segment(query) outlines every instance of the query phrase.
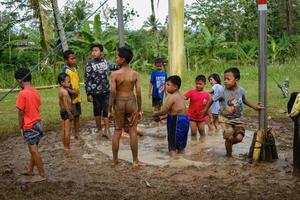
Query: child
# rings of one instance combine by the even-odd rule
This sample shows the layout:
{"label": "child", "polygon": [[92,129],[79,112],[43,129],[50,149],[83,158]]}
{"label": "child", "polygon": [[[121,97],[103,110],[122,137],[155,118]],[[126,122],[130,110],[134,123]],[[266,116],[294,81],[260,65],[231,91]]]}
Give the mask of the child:
{"label": "child", "polygon": [[33,174],[34,166],[37,166],[39,173],[39,177],[33,177],[33,182],[43,181],[46,180],[44,169],[43,161],[40,154],[38,150],[38,145],[41,138],[43,134],[42,129],[40,110],[41,101],[40,100],[40,96],[37,90],[31,85],[31,81],[32,77],[29,69],[23,68],[19,68],[15,73],[15,78],[18,82],[18,83],[22,90],[19,92],[16,104],[16,107],[19,111],[19,127],[21,134],[24,138],[29,147],[29,151],[31,155],[31,158],[29,163],[25,169],[24,175],[32,176]]}
{"label": "child", "polygon": [[74,52],[70,50],[66,50],[63,54],[66,66],[63,67],[62,72],[63,73],[67,74],[70,78],[71,85],[68,89],[68,91],[71,97],[72,101],[72,113],[74,118],[73,121],[74,121],[75,139],[78,139],[79,137],[80,124],[81,106],[80,86],[80,82],[78,73],[76,69],[76,57]]}
{"label": "child", "polygon": [[[115,131],[112,140],[113,162],[114,166],[118,164],[118,155],[119,143],[122,131],[125,127],[125,125],[128,126],[130,138],[130,144],[132,152],[133,160],[133,167],[135,168],[143,165],[138,159],[138,149],[137,126],[138,120],[142,117],[141,104],[141,87],[139,74],[131,69],[130,70],[129,64],[133,57],[133,53],[130,49],[125,47],[122,47],[118,49],[116,57],[116,63],[121,67],[120,70],[116,71],[112,73],[111,82],[111,93],[109,103],[109,117],[112,118],[112,107],[114,107]],[[134,89],[135,87],[136,97],[134,94]]]}
{"label": "child", "polygon": [[184,95],[186,100],[190,100],[189,108],[188,113],[189,116],[191,121],[190,123],[191,133],[192,138],[195,139],[197,132],[197,128],[201,136],[205,136],[205,125],[208,119],[208,115],[207,113],[210,105],[211,99],[211,98],[208,92],[204,91],[203,91],[206,84],[206,77],[203,75],[198,75],[195,80],[196,88],[189,91]]}
{"label": "child", "polygon": [[221,84],[221,80],[219,75],[215,73],[212,73],[208,78],[209,81],[212,86],[210,93],[212,96],[212,100],[213,102],[211,106],[212,119],[213,127],[214,125],[215,129],[218,129],[218,115],[219,117],[220,107],[219,102],[220,101],[216,100],[220,95],[222,95],[224,89],[222,85]]}
{"label": "child", "polygon": [[[119,69],[119,66],[113,65],[109,65],[103,57],[103,46],[100,44],[92,44],[91,48],[93,60],[87,64],[85,71],[85,86],[87,97],[88,102],[93,102],[93,108],[96,124],[96,126],[103,137],[107,137],[110,135],[109,131],[108,108],[108,104],[110,93],[110,87],[108,77],[108,72],[111,70],[115,70]],[[104,122],[104,133],[102,133],[101,124],[101,114]]]}
{"label": "child", "polygon": [[70,148],[70,134],[71,126],[73,118],[73,115],[71,111],[72,107],[72,101],[68,92],[68,90],[70,87],[70,78],[67,74],[63,73],[60,73],[58,77],[58,82],[60,86],[59,92],[58,94],[59,98],[59,102],[61,119],[63,120],[62,127],[62,140],[64,147],[64,148],[67,152]]}
{"label": "child", "polygon": [[180,94],[179,90],[181,85],[181,78],[176,75],[168,77],[166,86],[166,90],[170,95],[166,101],[164,105],[160,111],[156,111],[154,114],[155,117],[164,115],[168,114],[167,122],[168,142],[168,148],[171,156],[175,156],[177,152],[183,151],[186,146],[187,140],[187,136],[189,128],[189,118],[186,114],[186,109],[184,101],[184,97]]}
{"label": "child", "polygon": [[260,110],[264,108],[262,104],[258,103],[257,105],[254,105],[246,98],[244,89],[238,86],[238,83],[240,79],[240,72],[238,68],[233,67],[225,70],[224,73],[224,84],[225,88],[222,95],[215,99],[220,101],[220,121],[224,129],[223,135],[225,140],[226,154],[227,157],[232,157],[232,145],[239,143],[242,141],[245,134],[245,130],[243,126],[243,122],[239,120],[241,120],[243,109],[243,103],[248,106],[256,110],[256,111]]}
{"label": "child", "polygon": [[164,71],[163,60],[160,58],[156,58],[155,61],[156,70],[153,70],[151,74],[150,82],[149,87],[149,99],[152,95],[152,107],[154,108],[154,112],[157,111],[159,111],[163,103],[163,101],[165,90],[165,83],[167,78],[167,74],[165,70]]}

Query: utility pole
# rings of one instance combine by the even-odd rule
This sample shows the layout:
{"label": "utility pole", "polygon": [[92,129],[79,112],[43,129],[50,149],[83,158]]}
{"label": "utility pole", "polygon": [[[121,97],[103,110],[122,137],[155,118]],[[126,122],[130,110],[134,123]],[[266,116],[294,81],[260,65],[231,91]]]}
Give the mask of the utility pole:
{"label": "utility pole", "polygon": [[118,18],[118,25],[119,41],[119,47],[125,46],[125,33],[124,28],[123,11],[123,0],[117,0],[117,4]]}

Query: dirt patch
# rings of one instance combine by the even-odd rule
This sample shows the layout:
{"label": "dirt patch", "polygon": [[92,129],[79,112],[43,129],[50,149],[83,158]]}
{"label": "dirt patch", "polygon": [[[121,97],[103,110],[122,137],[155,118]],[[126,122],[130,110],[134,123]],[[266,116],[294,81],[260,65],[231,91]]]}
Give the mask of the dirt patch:
{"label": "dirt patch", "polygon": [[[270,122],[275,134],[280,160],[270,163],[264,162],[257,165],[249,164],[245,156],[236,154],[233,160],[229,160],[224,157],[225,153],[220,152],[216,155],[207,148],[191,153],[187,152],[181,157],[193,161],[204,158],[209,161],[218,160],[208,165],[173,166],[167,165],[161,166],[149,165],[139,170],[133,170],[129,162],[122,160],[118,167],[112,169],[110,156],[88,145],[85,139],[77,141],[72,139],[70,154],[65,154],[61,144],[59,131],[50,131],[43,137],[40,148],[45,164],[48,181],[40,183],[29,183],[30,179],[19,175],[30,156],[22,137],[12,137],[0,142],[0,176],[0,199],[176,199],[197,199],[201,198],[210,199],[239,199],[243,198],[266,199],[300,199],[300,179],[295,178],[291,175],[292,169],[292,122]],[[256,120],[248,119],[247,130],[257,130]],[[82,130],[90,131],[90,135],[95,131],[93,121],[85,125]],[[155,148],[162,153],[167,147],[159,146]],[[143,124],[150,125],[150,120],[145,120]],[[101,145],[101,141],[98,137],[98,145]],[[207,141],[211,140],[207,135]]]}

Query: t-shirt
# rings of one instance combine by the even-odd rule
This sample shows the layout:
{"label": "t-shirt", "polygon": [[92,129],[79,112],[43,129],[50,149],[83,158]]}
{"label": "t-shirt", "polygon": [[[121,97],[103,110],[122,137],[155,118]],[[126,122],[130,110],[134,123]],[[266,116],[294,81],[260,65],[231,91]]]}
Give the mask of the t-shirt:
{"label": "t-shirt", "polygon": [[246,98],[244,89],[238,86],[236,90],[234,91],[229,90],[225,88],[222,95],[220,97],[220,105],[221,115],[229,119],[234,119],[242,117],[243,111],[243,103],[245,102]]}
{"label": "t-shirt", "polygon": [[150,83],[151,83],[153,87],[152,92],[152,97],[160,99],[163,99],[164,95],[164,91],[165,85],[167,79],[167,75],[166,71],[162,70],[163,71],[153,70],[151,74]]}
{"label": "t-shirt", "polygon": [[65,66],[64,68],[63,66],[62,73],[66,73],[70,78],[71,85],[70,88],[74,91],[78,93],[78,96],[72,100],[72,102],[73,104],[81,102],[80,89],[80,82],[78,73],[76,69],[77,68],[71,68],[67,66]]}
{"label": "t-shirt", "polygon": [[190,101],[190,102],[188,110],[188,114],[191,120],[200,121],[206,121],[208,118],[208,116],[201,113],[204,109],[210,98],[210,94],[208,92],[202,91],[198,91],[195,89],[193,89],[184,94],[184,96],[191,100]]}
{"label": "t-shirt", "polygon": [[85,71],[85,77],[84,75],[85,83],[85,87],[87,95],[91,95],[107,93],[110,92],[110,86],[108,76],[109,71],[114,70],[118,70],[120,67],[116,65],[112,64],[108,64],[104,58],[100,58],[99,60],[93,60],[87,64]]}
{"label": "t-shirt", "polygon": [[217,100],[219,96],[223,94],[224,89],[222,85],[218,84],[214,84],[212,88],[212,96],[213,104],[211,106],[211,110],[212,114],[219,114],[220,109],[220,105],[218,100]]}
{"label": "t-shirt", "polygon": [[23,121],[23,129],[31,129],[33,125],[37,122],[41,120],[41,117],[39,112],[41,103],[40,99],[40,95],[37,90],[33,87],[27,87],[25,88],[19,92],[16,104],[17,109],[22,110],[24,114]]}

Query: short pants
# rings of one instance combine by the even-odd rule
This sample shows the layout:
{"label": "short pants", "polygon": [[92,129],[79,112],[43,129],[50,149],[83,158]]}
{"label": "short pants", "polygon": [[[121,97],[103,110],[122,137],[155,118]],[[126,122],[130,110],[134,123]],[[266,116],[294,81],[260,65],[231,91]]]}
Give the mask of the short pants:
{"label": "short pants", "polygon": [[154,108],[159,107],[160,108],[161,107],[163,103],[163,99],[152,97],[152,107],[156,107]]}
{"label": "short pants", "polygon": [[189,129],[189,125],[190,121],[188,116],[186,115],[177,115],[171,116],[173,115],[168,115],[167,119],[167,123],[168,143],[168,147],[169,151],[176,150],[183,150],[186,146],[187,142],[187,138]]}
{"label": "short pants", "polygon": [[72,106],[71,111],[74,117],[79,117],[81,114],[81,105],[78,101],[78,103],[72,104]]}
{"label": "short pants", "polygon": [[[62,109],[60,111],[60,115],[62,120],[66,120],[69,119],[69,116],[67,111]],[[71,112],[73,115],[74,117],[73,111],[72,113],[72,109]]]}
{"label": "short pants", "polygon": [[109,93],[98,94],[92,95],[93,99],[93,108],[94,116],[101,116],[102,114],[102,117],[106,118],[108,117],[108,113],[109,99],[110,93],[108,92]]}
{"label": "short pants", "polygon": [[24,129],[23,136],[24,134],[24,138],[27,144],[32,145],[38,145],[40,141],[40,140],[42,137],[43,136],[42,125],[41,121],[36,122],[34,125],[33,125],[31,129]]}
{"label": "short pants", "polygon": [[242,134],[244,138],[245,134],[245,132],[244,123],[236,119],[232,119],[232,120],[226,118],[222,116],[219,116],[219,121],[221,124],[224,131],[223,134],[224,139],[226,139],[230,136],[236,137],[238,134]]}
{"label": "short pants", "polygon": [[138,122],[138,109],[137,105],[136,98],[135,96],[131,96],[129,97],[116,97],[114,104],[114,110],[115,128],[119,130],[126,127],[130,128],[133,127],[137,126]]}

